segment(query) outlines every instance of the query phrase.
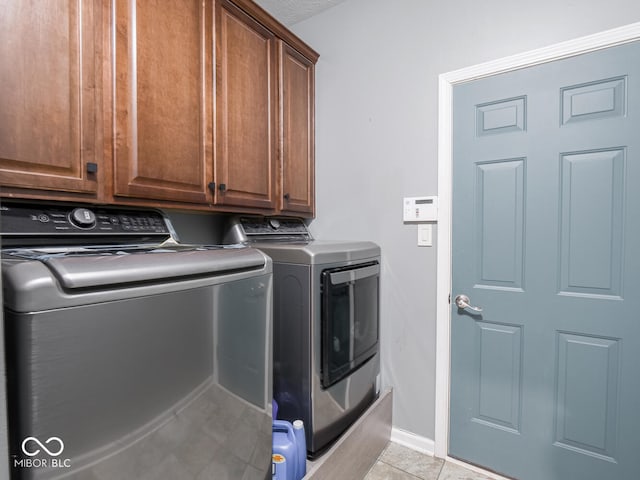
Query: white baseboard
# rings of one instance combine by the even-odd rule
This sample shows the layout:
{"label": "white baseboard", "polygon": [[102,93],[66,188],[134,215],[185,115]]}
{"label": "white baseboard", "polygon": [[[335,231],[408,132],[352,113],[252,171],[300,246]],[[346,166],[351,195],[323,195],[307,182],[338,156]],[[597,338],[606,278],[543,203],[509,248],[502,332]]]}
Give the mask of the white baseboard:
{"label": "white baseboard", "polygon": [[408,431],[393,427],[391,431],[391,435],[390,440],[395,443],[428,455],[434,456],[435,446],[434,440],[424,437]]}

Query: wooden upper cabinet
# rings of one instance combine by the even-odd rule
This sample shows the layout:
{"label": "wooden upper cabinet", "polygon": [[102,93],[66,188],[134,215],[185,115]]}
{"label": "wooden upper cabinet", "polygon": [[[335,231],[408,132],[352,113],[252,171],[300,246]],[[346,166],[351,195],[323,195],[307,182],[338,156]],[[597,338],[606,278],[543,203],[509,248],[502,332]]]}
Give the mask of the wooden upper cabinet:
{"label": "wooden upper cabinet", "polygon": [[215,175],[217,186],[216,205],[250,207],[271,210],[276,209],[277,127],[277,48],[274,34],[230,2],[223,0],[216,3],[216,135]]}
{"label": "wooden upper cabinet", "polygon": [[202,210],[314,216],[314,64],[319,56],[252,0],[0,0],[0,196],[7,196],[157,206],[177,206]]}
{"label": "wooden upper cabinet", "polygon": [[101,121],[101,83],[102,7],[99,1],[30,1],[0,0],[0,186],[88,194],[95,196],[101,171],[102,148]]}
{"label": "wooden upper cabinet", "polygon": [[197,203],[208,203],[211,197],[207,187],[212,178],[213,106],[212,2],[198,0],[168,1],[164,0],[115,0],[115,90],[114,195],[119,196]]}
{"label": "wooden upper cabinet", "polygon": [[280,40],[280,49],[281,125],[282,145],[281,150],[282,172],[280,206],[281,213],[306,214],[313,215],[315,203],[314,140],[314,61],[308,59]]}

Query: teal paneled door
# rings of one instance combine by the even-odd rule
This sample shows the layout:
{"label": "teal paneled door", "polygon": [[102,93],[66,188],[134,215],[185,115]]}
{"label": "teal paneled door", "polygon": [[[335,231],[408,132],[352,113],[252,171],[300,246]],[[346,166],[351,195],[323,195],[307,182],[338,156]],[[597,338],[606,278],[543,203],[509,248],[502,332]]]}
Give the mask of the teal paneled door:
{"label": "teal paneled door", "polygon": [[[520,480],[640,480],[640,44],[636,42],[457,85],[453,94],[453,269],[451,330],[450,455]],[[456,296],[467,295],[467,309],[456,306]]]}

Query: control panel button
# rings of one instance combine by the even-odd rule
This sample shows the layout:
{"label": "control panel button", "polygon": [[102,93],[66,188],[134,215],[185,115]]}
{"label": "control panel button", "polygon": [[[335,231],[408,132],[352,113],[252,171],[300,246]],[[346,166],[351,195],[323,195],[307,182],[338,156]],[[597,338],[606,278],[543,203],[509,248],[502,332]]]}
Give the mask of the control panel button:
{"label": "control panel button", "polygon": [[79,228],[88,229],[93,228],[96,224],[96,217],[94,213],[90,210],[86,208],[75,208],[70,215],[70,220],[73,225]]}
{"label": "control panel button", "polygon": [[269,225],[272,229],[276,230],[280,228],[280,221],[276,219],[272,218],[270,219],[269,220]]}

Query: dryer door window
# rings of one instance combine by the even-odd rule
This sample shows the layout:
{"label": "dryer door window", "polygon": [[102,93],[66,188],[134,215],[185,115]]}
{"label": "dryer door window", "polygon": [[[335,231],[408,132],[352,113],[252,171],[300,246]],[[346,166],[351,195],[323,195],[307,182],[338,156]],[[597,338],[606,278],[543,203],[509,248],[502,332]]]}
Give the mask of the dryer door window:
{"label": "dryer door window", "polygon": [[353,266],[328,269],[322,272],[322,385],[324,389],[336,383],[363,364],[377,352],[379,335],[379,262],[372,262]]}

